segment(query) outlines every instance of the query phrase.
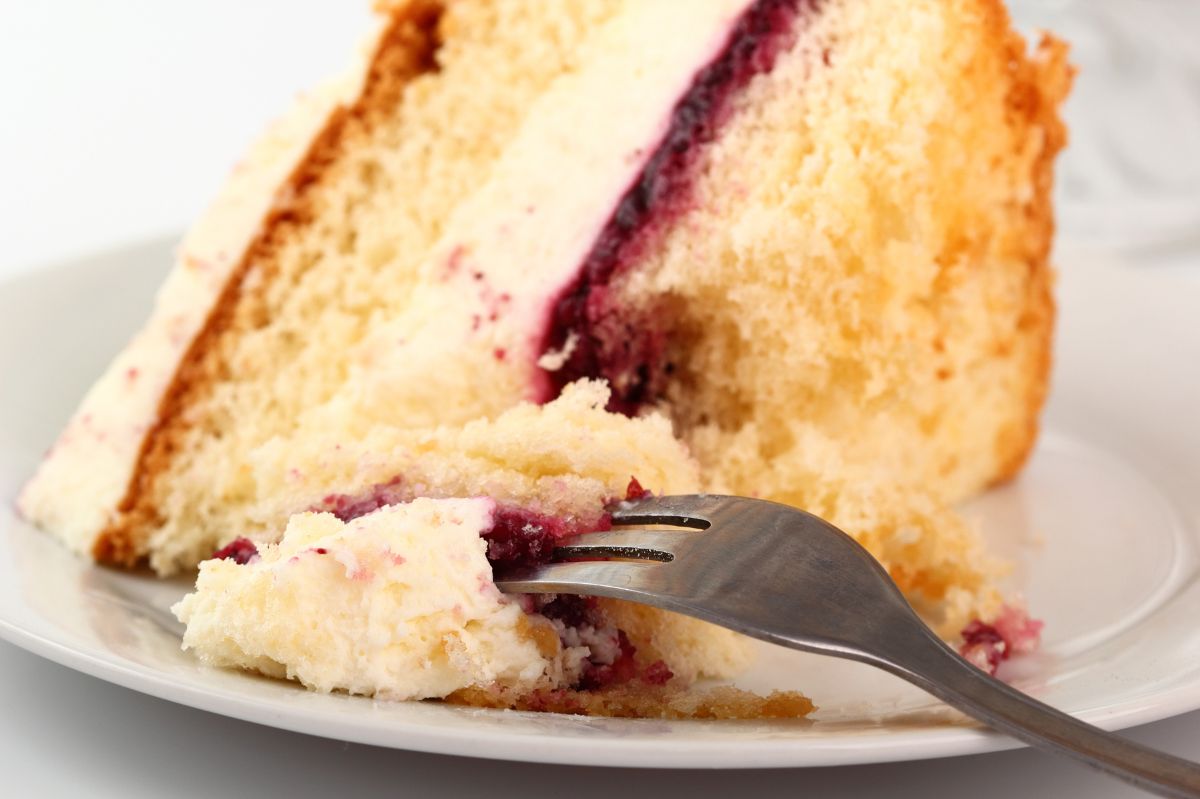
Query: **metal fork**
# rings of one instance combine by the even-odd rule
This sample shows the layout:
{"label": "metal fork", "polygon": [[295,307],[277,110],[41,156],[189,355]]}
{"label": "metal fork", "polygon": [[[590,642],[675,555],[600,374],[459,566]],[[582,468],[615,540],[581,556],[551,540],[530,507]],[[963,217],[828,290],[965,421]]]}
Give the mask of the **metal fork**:
{"label": "metal fork", "polygon": [[[624,599],[690,615],[783,646],[865,662],[895,674],[993,728],[1041,749],[1069,756],[1143,789],[1168,797],[1200,798],[1200,765],[1142,746],[1076,719],[1015,690],[966,661],[938,637],[916,615],[881,565],[849,536],[815,515],[773,502],[731,496],[699,495],[651,497],[619,504],[612,514],[615,529],[562,540],[551,564],[498,574],[497,585],[507,592],[584,594]],[[689,529],[624,529],[633,524]]]}

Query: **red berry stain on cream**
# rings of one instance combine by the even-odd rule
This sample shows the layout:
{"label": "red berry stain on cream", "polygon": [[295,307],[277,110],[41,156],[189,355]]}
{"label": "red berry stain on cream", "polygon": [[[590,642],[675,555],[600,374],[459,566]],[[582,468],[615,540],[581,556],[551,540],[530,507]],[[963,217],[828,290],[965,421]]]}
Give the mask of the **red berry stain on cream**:
{"label": "red berry stain on cream", "polygon": [[239,565],[245,565],[258,556],[258,550],[256,544],[248,538],[238,537],[222,548],[213,553],[212,559],[225,559],[232,560]]}
{"label": "red berry stain on cream", "polygon": [[445,277],[448,279],[460,271],[464,265],[466,252],[462,245],[456,245],[451,251],[445,262]]}
{"label": "red berry stain on cream", "polygon": [[674,675],[665,662],[661,660],[657,660],[645,669],[641,679],[653,685],[664,685],[672,679]]}
{"label": "red berry stain on cream", "polygon": [[617,652],[609,663],[597,662],[594,655],[587,660],[575,688],[579,690],[594,691],[639,680],[652,685],[664,685],[675,676],[664,661],[658,660],[643,668],[635,658],[637,650],[624,632],[607,626],[607,621],[595,597],[561,594],[533,598],[533,607],[528,609],[561,624],[566,628],[604,630],[615,636]]}
{"label": "red berry stain on cream", "polygon": [[975,619],[961,631],[963,641],[959,649],[961,655],[974,665],[994,676],[1000,664],[1014,655],[1031,653],[1040,644],[1040,636],[1044,623],[1039,620],[1031,619],[1022,609],[1005,606],[991,625]]}
{"label": "red berry stain on cream", "polygon": [[590,664],[585,669],[578,686],[581,690],[595,690],[632,681],[638,676],[638,669],[635,658],[636,649],[623,631],[618,631],[619,656],[610,664]]}
{"label": "red berry stain on cream", "polygon": [[330,512],[344,523],[359,518],[388,505],[402,503],[412,498],[403,488],[403,478],[397,477],[388,482],[375,485],[363,495],[332,494],[326,496],[315,506],[309,509],[316,512]]}
{"label": "red berry stain on cream", "polygon": [[[610,529],[611,520],[608,514],[602,514],[594,521],[548,515],[511,505],[499,504],[495,510],[491,528],[480,534],[488,542],[487,559],[495,566],[513,567],[538,565],[550,561],[556,541],[564,537]],[[411,501],[417,496],[405,483],[402,477],[398,476],[385,483],[377,484],[360,495],[330,494],[309,510],[331,513],[343,522],[349,522],[389,505]]]}

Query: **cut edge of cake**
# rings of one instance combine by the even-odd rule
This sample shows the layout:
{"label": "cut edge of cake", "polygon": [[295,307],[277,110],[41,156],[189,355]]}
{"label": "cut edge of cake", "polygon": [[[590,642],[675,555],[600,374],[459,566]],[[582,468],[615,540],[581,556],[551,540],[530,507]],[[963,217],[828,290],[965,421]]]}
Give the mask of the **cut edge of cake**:
{"label": "cut edge of cake", "polygon": [[[1032,453],[1040,428],[1041,411],[1050,392],[1053,361],[1053,343],[1057,306],[1054,295],[1055,274],[1051,262],[1055,225],[1053,206],[1054,164],[1058,154],[1068,145],[1068,130],[1059,109],[1069,95],[1076,72],[1069,60],[1069,45],[1049,34],[1043,34],[1031,58],[1014,58],[1013,65],[1021,74],[1016,84],[1024,89],[1011,99],[1013,111],[1027,116],[1031,129],[1043,132],[1044,139],[1035,143],[1040,151],[1034,165],[1033,179],[1035,204],[1031,211],[1037,230],[1031,249],[1033,279],[1031,283],[1026,322],[1042,345],[1034,376],[1025,398],[1027,424],[1023,430],[1016,431],[991,485],[998,485],[1013,479],[1020,471]],[[1014,53],[1023,43],[1022,37],[1008,32],[1007,38]]]}

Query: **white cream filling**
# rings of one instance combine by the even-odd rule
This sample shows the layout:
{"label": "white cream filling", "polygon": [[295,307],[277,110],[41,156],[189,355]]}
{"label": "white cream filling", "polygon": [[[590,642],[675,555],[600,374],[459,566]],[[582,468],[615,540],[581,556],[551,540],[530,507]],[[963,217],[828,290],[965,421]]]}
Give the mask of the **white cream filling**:
{"label": "white cream filling", "polygon": [[293,517],[280,543],[262,546],[258,557],[241,566],[231,560],[207,560],[201,566],[195,590],[172,609],[187,626],[182,645],[213,665],[248,668],[295,679],[318,691],[336,690],[401,699],[441,697],[461,688],[499,684],[527,689],[544,680],[561,681],[564,670],[578,670],[587,650],[554,660],[545,658],[529,633],[524,611],[496,589],[481,532],[491,527],[495,503],[488,498],[435,500],[426,498],[384,508],[344,524],[330,514],[305,513]]}

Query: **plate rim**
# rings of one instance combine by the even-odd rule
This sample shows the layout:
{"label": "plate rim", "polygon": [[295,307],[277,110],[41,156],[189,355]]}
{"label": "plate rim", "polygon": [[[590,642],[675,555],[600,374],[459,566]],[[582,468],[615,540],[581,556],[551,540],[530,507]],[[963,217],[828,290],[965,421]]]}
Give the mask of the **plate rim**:
{"label": "plate rim", "polygon": [[[430,753],[532,763],[642,768],[781,768],[822,767],[908,761],[961,756],[1025,748],[1025,744],[999,733],[972,726],[907,731],[898,735],[839,742],[836,738],[775,739],[738,741],[735,736],[709,740],[656,738],[650,747],[629,746],[634,737],[599,736],[582,741],[545,734],[509,736],[478,736],[470,731],[429,727],[413,722],[391,720],[386,728],[352,723],[339,724],[313,717],[302,709],[260,698],[233,695],[219,689],[206,689],[165,677],[145,667],[92,653],[30,630],[9,620],[0,604],[0,638],[31,653],[106,682],[184,706],[282,730],[369,745]],[[1113,711],[1095,709],[1072,715],[1108,731],[1118,731],[1200,709],[1200,680],[1164,692],[1150,702]],[[583,745],[598,758],[581,764],[578,749]],[[621,720],[631,725],[659,723],[652,720]],[[478,712],[509,714],[517,711],[482,709]]]}

